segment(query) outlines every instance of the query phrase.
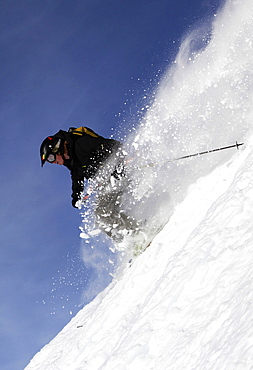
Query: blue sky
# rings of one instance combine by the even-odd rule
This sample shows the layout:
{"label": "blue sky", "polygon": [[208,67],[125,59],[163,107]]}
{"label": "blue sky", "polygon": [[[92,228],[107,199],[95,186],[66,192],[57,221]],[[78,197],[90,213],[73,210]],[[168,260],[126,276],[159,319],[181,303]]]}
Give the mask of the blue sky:
{"label": "blue sky", "polygon": [[138,125],[138,109],[145,89],[152,90],[168,65],[174,58],[180,44],[180,40],[186,31],[196,23],[215,13],[219,0],[130,0],[126,1],[106,0],[56,0],[16,1],[6,0],[0,2],[0,46],[1,96],[0,100],[1,144],[1,234],[0,284],[1,302],[0,352],[3,369],[8,370],[22,369],[36,352],[53,338],[80,308],[82,294],[95,272],[83,265],[80,256],[79,226],[81,219],[78,211],[72,208],[70,198],[70,178],[67,170],[59,166],[45,165],[43,170],[40,166],[39,147],[45,137],[72,126],[88,125],[103,136],[109,136],[120,129],[125,130],[133,124]]}

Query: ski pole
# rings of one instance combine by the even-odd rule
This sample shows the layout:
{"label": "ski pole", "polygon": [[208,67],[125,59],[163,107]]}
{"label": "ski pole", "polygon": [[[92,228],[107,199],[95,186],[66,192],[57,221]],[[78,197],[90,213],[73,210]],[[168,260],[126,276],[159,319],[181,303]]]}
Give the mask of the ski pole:
{"label": "ski pole", "polygon": [[[208,154],[210,153],[219,151],[224,150],[235,147],[238,149],[240,148],[238,147],[245,144],[243,143],[238,143],[236,140],[236,144],[231,145],[223,147],[217,148],[196,153],[183,156],[173,159],[169,159],[161,163],[166,163],[189,158],[202,155],[204,154]],[[152,167],[158,165],[158,163],[151,163],[144,166],[140,168],[148,167]]]}
{"label": "ski pole", "polygon": [[240,148],[238,147],[245,144],[243,143],[238,143],[236,140],[236,144],[228,146],[218,148],[205,151],[197,153],[184,156],[174,159],[175,160],[179,160],[201,155],[206,154],[213,152],[224,150],[235,147],[238,149]]}

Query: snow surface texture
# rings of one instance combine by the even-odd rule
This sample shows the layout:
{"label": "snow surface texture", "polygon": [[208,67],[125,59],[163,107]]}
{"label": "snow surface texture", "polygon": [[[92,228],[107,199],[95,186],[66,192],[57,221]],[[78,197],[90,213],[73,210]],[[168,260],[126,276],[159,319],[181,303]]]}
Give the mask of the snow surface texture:
{"label": "snow surface texture", "polygon": [[[203,36],[203,29],[195,31],[183,41],[176,62],[165,76],[136,136],[129,139],[128,146],[137,148],[138,166],[199,151],[244,141],[245,145],[239,151],[231,149],[198,158],[172,162],[155,170],[155,177],[145,171],[133,170],[137,197],[155,189],[160,195],[161,202],[155,212],[159,222],[169,219],[162,231],[157,235],[148,249],[134,261],[132,267],[119,272],[111,284],[88,305],[82,309],[58,335],[34,357],[26,369],[61,370],[128,370],[229,369],[253,369],[253,180],[253,139],[252,134],[253,98],[253,0],[227,1],[227,3]],[[196,41],[201,31],[202,38]],[[137,207],[132,213],[138,213]]]}

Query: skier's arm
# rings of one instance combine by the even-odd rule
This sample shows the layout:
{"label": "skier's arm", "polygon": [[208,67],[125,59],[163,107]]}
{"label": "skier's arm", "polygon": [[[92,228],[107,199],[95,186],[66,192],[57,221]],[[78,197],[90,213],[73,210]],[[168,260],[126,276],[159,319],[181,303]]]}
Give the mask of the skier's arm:
{"label": "skier's arm", "polygon": [[87,179],[94,177],[99,167],[108,155],[107,150],[103,142],[100,140],[104,139],[100,137],[98,138],[91,137],[85,135],[77,140],[75,144],[75,155],[82,167],[83,176]]}
{"label": "skier's arm", "polygon": [[72,183],[72,195],[71,193],[72,201],[72,205],[74,208],[78,208],[76,205],[77,202],[81,199],[81,195],[83,191],[84,187],[84,183],[83,179],[78,178],[73,175],[71,175]]}

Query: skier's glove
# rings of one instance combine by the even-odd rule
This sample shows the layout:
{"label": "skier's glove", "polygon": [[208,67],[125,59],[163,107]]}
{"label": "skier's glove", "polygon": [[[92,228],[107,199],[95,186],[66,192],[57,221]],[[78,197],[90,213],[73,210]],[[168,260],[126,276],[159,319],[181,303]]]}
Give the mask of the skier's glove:
{"label": "skier's glove", "polygon": [[74,208],[78,208],[80,209],[82,207],[81,200],[79,197],[76,197],[72,199],[72,205]]}
{"label": "skier's glove", "polygon": [[73,198],[72,201],[72,205],[73,207],[78,209],[79,208],[78,205],[79,198]]}
{"label": "skier's glove", "polygon": [[74,208],[81,209],[82,207],[82,200],[79,198],[74,198],[72,201],[72,205]]}

